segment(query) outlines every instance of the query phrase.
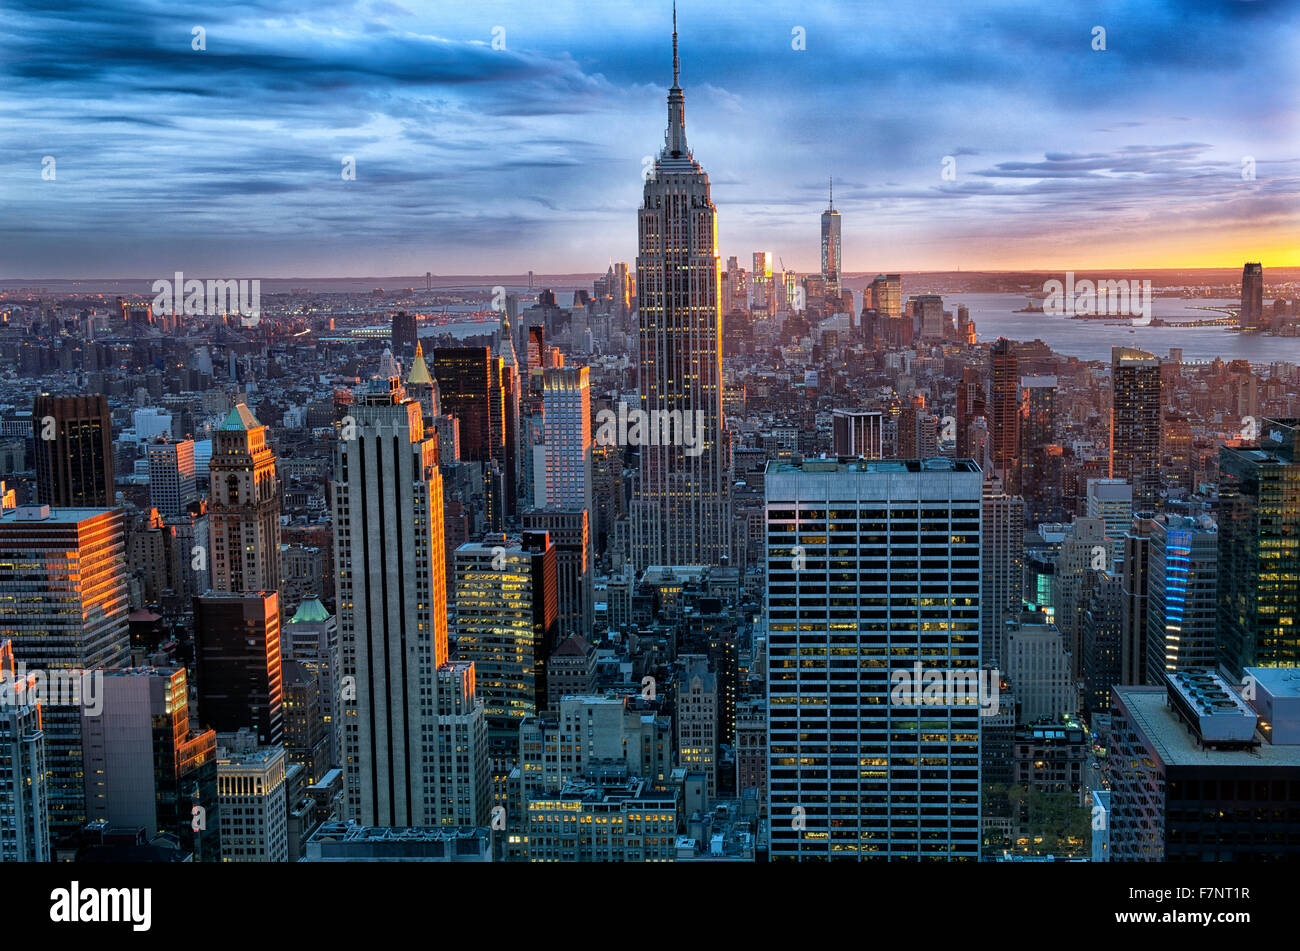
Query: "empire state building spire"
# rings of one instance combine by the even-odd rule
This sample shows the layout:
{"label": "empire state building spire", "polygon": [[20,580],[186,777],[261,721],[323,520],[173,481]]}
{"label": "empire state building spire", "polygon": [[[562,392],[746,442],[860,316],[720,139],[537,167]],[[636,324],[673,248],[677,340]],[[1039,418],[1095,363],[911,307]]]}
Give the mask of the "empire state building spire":
{"label": "empire state building spire", "polygon": [[678,38],[676,24],[676,11],[674,2],[673,13],[673,84],[669,91],[668,104],[669,118],[665,144],[665,155],[676,158],[682,157],[688,154],[685,134],[684,95],[679,85],[680,63],[678,55]]}
{"label": "empire state building spire", "polygon": [[673,88],[679,88],[679,82],[680,62],[678,56],[678,37],[676,25],[676,18],[675,1],[673,7]]}

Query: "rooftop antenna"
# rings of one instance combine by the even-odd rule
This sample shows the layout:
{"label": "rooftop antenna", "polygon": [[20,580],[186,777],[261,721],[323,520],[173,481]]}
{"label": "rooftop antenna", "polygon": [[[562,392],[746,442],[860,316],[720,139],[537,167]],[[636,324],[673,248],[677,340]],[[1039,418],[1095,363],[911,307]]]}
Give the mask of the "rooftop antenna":
{"label": "rooftop antenna", "polygon": [[833,211],[833,176],[831,176],[829,180],[829,209]]}
{"label": "rooftop antenna", "polygon": [[678,55],[678,41],[676,17],[676,8],[674,0],[673,7],[673,85],[675,89],[679,84],[679,75],[680,65]]}

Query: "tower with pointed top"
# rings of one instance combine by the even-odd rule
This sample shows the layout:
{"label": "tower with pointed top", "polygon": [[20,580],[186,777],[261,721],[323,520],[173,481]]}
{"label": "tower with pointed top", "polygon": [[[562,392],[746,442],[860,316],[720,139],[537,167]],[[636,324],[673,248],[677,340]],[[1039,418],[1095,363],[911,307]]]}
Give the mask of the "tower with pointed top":
{"label": "tower with pointed top", "polygon": [[279,487],[276,472],[276,458],[267,438],[267,427],[259,422],[247,406],[241,403],[232,410],[214,437],[210,471],[208,516],[211,548],[210,568],[213,593],[236,593],[279,590],[281,578],[280,513]]}
{"label": "tower with pointed top", "polygon": [[650,565],[720,565],[730,560],[731,509],[722,430],[720,322],[720,262],[716,242],[716,208],[711,200],[708,176],[692,155],[686,143],[684,94],[679,84],[680,69],[674,9],[673,83],[668,95],[668,125],[663,146],[644,185],[643,203],[638,212],[639,235],[636,279],[639,323],[639,403],[650,423],[640,442],[639,483],[632,504],[632,562],[638,570]]}
{"label": "tower with pointed top", "polygon": [[410,371],[406,383],[407,392],[420,401],[426,420],[441,416],[440,396],[436,380],[433,377],[424,358],[421,344],[417,341]]}
{"label": "tower with pointed top", "polygon": [[841,267],[841,222],[840,213],[833,208],[833,178],[829,183],[828,201],[830,206],[821,214],[821,271],[827,297],[838,297],[840,293]]}

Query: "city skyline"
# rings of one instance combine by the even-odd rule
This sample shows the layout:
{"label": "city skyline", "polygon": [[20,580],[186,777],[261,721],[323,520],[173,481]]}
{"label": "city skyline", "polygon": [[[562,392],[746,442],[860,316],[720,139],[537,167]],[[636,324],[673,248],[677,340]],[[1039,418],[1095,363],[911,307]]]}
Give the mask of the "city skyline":
{"label": "city skyline", "polygon": [[[999,2],[907,12],[800,7],[783,61],[787,11],[765,3],[708,16],[700,2],[598,17],[571,0],[539,16],[502,3],[437,14],[437,32],[394,0],[298,14],[272,0],[215,13],[185,54],[148,45],[196,12],[147,9],[134,47],[115,25],[131,7],[90,0],[68,12],[19,13],[17,31],[60,19],[86,28],[85,49],[8,68],[93,114],[96,83],[122,106],[101,124],[99,168],[156,168],[148,190],[79,178],[79,161],[41,157],[48,215],[20,202],[19,265],[75,225],[56,266],[91,268],[140,256],[170,267],[147,298],[132,280],[0,280],[0,860],[39,863],[596,862],[707,865],[832,861],[954,864],[1289,861],[1300,854],[1300,273],[1267,256],[1291,221],[1300,180],[1258,148],[1223,167],[1247,128],[1285,150],[1283,94],[1221,82],[1290,61],[1253,53],[1292,21],[1267,2],[1191,12],[1158,3],[1046,14]],[[907,255],[950,252],[1073,257],[1059,270],[856,268],[862,254]],[[1121,95],[1133,117],[1105,134],[1159,138],[1185,102],[1220,139],[1104,150],[1080,130]],[[143,135],[125,165],[114,130],[145,100],[172,104],[203,95],[212,115],[156,114],[171,153]],[[531,258],[525,279],[438,281],[428,260],[486,268],[525,254],[584,267],[553,279]],[[324,153],[352,136],[337,183],[301,182],[306,139]],[[1135,235],[1179,267],[1091,266],[1079,256],[1129,253]],[[260,115],[227,155],[194,144],[238,115],[231,102]],[[208,277],[228,239],[263,277]],[[1188,267],[1202,234],[1235,259],[1211,272]],[[928,184],[903,173],[935,141],[950,142]],[[116,891],[121,905],[149,931],[149,887]],[[1034,134],[1070,143],[1040,163],[1016,159]],[[1178,912],[1160,922],[1250,922],[1252,912]],[[1201,899],[1261,902],[1236,886],[1199,889]],[[801,181],[825,163],[824,191],[805,203]],[[347,279],[376,263],[414,278]],[[48,890],[54,923],[78,891]],[[331,277],[270,277],[305,261]],[[1164,902],[1173,892],[1128,888],[1127,901]],[[848,153],[886,187],[840,170]],[[1077,904],[1108,919],[1107,899],[1091,894]],[[635,106],[601,112],[611,90]],[[644,99],[667,124],[646,129]]]}
{"label": "city skyline", "polygon": [[[0,194],[23,227],[0,230],[4,278],[87,277],[207,272],[294,276],[411,273],[576,272],[635,256],[629,231],[645,161],[663,126],[652,100],[668,79],[669,4],[613,16],[594,30],[583,4],[551,4],[542,15],[517,4],[484,4],[467,13],[388,3],[331,7],[329,22],[259,4],[183,17],[142,10],[129,28],[117,8],[87,2],[73,14],[25,11],[0,38],[9,95],[0,99],[16,135],[0,156],[9,183]],[[714,172],[720,244],[729,253],[765,246],[797,270],[818,271],[818,224],[828,176],[837,178],[846,274],[876,270],[1229,266],[1244,259],[1282,268],[1299,264],[1300,158],[1294,152],[1297,113],[1284,94],[1295,74],[1296,8],[1263,3],[1187,10],[1164,4],[1102,6],[1084,18],[1005,4],[942,8],[940,17],[868,9],[708,10],[693,2],[680,9],[685,87],[691,89],[697,158]],[[81,44],[45,43],[51,33],[73,27]]]}

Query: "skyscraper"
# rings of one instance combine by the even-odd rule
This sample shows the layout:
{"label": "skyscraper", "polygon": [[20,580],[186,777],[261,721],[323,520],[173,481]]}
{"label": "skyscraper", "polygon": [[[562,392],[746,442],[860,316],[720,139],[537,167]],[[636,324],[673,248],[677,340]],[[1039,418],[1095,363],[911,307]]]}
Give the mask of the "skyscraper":
{"label": "skyscraper", "polygon": [[[434,371],[443,412],[458,420],[460,459],[484,464],[490,524],[500,527],[504,518],[515,513],[515,448],[512,440],[517,437],[518,396],[512,388],[518,370],[490,347],[439,347],[434,350]],[[505,346],[504,333],[500,345]]]}
{"label": "skyscraper", "polygon": [[821,270],[827,297],[838,297],[840,290],[841,266],[841,214],[833,208],[833,179],[828,192],[828,209],[821,214]]}
{"label": "skyscraper", "polygon": [[876,310],[882,317],[898,320],[903,316],[903,305],[901,289],[901,274],[880,274],[875,277],[864,294],[864,309]]}
{"label": "skyscraper", "polygon": [[198,708],[203,723],[225,734],[247,728],[261,745],[279,745],[284,739],[280,606],[278,593],[271,591],[237,593],[211,593],[194,599],[196,672]]}
{"label": "skyscraper", "polygon": [[1072,674],[1079,677],[1082,658],[1082,616],[1099,572],[1105,571],[1109,563],[1109,547],[1104,524],[1100,519],[1078,518],[1072,524],[1072,533],[1063,540],[1056,561],[1051,593],[1054,620],[1064,639],[1064,645],[1072,659]]}
{"label": "skyscraper", "polygon": [[395,355],[403,358],[414,349],[418,341],[418,335],[416,317],[404,311],[399,311],[393,315],[391,323],[391,338],[392,350]]}
{"label": "skyscraper", "polygon": [[1005,662],[1005,620],[1021,613],[1024,563],[1025,505],[1020,497],[1008,495],[995,477],[984,480],[982,501],[981,602],[982,633],[981,656],[985,664],[1000,664]]}
{"label": "skyscraper", "polygon": [[279,591],[281,578],[280,505],[275,456],[267,440],[267,428],[257,420],[247,406],[241,403],[235,406],[214,436],[210,467],[208,519],[211,546],[210,565],[213,592]]}
{"label": "skyscraper", "polygon": [[297,662],[316,678],[321,693],[320,709],[327,733],[328,765],[335,766],[341,765],[341,697],[340,650],[337,619],[327,611],[321,601],[314,596],[309,596],[300,603],[291,619],[282,626],[282,655]]}
{"label": "skyscraper", "polygon": [[835,456],[857,456],[867,458],[883,458],[884,417],[881,410],[857,410],[837,409],[832,411],[832,443]]}
{"label": "skyscraper", "polygon": [[504,452],[501,465],[505,485],[504,516],[511,518],[516,516],[518,508],[518,486],[520,470],[519,441],[521,381],[519,364],[508,312],[503,309],[494,350],[494,367],[501,392],[501,428],[504,444]]}
{"label": "skyscraper", "polygon": [[755,251],[752,256],[753,269],[750,282],[750,302],[752,310],[767,309],[769,304],[769,298],[773,292],[771,252],[763,251]]}
{"label": "skyscraper", "polygon": [[296,660],[287,656],[282,659],[284,741],[289,763],[300,767],[305,785],[313,785],[319,782],[331,767],[329,756],[330,740],[321,679],[315,672]]}
{"label": "skyscraper", "polygon": [[903,458],[930,458],[938,455],[938,436],[939,418],[933,411],[927,408],[925,395],[917,393],[901,407],[897,423],[896,456]]}
{"label": "skyscraper", "polygon": [[1113,568],[1124,553],[1124,534],[1131,526],[1134,512],[1133,491],[1131,484],[1122,479],[1088,479],[1086,487],[1086,503],[1085,514],[1087,518],[1099,519],[1105,524],[1105,533],[1110,542],[1109,566]]}
{"label": "skyscraper", "polygon": [[546,708],[546,659],[559,641],[556,552],[553,544],[545,533],[525,532],[519,540],[491,534],[481,542],[464,544],[455,551],[458,660],[475,663],[478,694],[484,701],[496,781],[505,778],[501,771],[517,753],[520,722]]}
{"label": "skyscraper", "polygon": [[1111,804],[1107,824],[1113,861],[1210,862],[1293,862],[1300,854],[1300,821],[1293,806],[1300,777],[1300,735],[1294,727],[1300,710],[1300,694],[1293,672],[1261,668],[1246,668],[1255,688],[1251,697],[1242,698],[1229,681],[1210,671],[1173,672],[1162,687],[1120,686],[1113,691],[1109,761]]}
{"label": "skyscraper", "polygon": [[440,804],[439,820],[442,824],[463,827],[482,826],[488,824],[491,800],[490,765],[484,703],[477,694],[474,663],[448,662],[439,668],[437,674],[437,733],[441,765],[438,772],[436,797]]}
{"label": "skyscraper", "polygon": [[111,420],[107,400],[103,395],[87,396],[53,396],[43,394],[36,397],[33,408],[33,425],[35,438],[36,490],[38,503],[61,507],[101,508],[114,506],[116,499],[112,447]]}
{"label": "skyscraper", "polygon": [[1195,518],[1177,515],[1163,515],[1153,519],[1149,550],[1146,683],[1159,686],[1167,672],[1214,667],[1218,664],[1216,639],[1218,619],[1218,529],[1209,515]]}
{"label": "skyscraper", "polygon": [[222,815],[221,858],[223,862],[288,862],[286,755],[284,747],[253,744],[251,734],[220,735],[217,756],[218,807]]}
{"label": "skyscraper", "polygon": [[439,347],[434,350],[433,367],[441,402],[441,410],[458,419],[461,458],[468,461],[485,462],[491,460],[504,461],[504,435],[500,427],[504,412],[503,397],[499,387],[499,375],[494,386],[491,349],[486,347]]}
{"label": "skyscraper", "polygon": [[585,367],[557,367],[544,370],[544,402],[545,492],[546,506],[552,508],[590,511],[592,506],[592,446],[589,369]]}
{"label": "skyscraper", "polygon": [[148,446],[150,502],[164,518],[178,518],[195,498],[195,481],[194,442],[189,439],[171,442],[161,438]]}
{"label": "skyscraper", "polygon": [[1080,640],[1082,655],[1079,666],[1084,686],[1080,700],[1082,714],[1089,718],[1097,714],[1106,714],[1110,709],[1112,685],[1123,684],[1123,591],[1120,579],[1112,572],[1100,571],[1090,591],[1080,619]]}
{"label": "skyscraper", "polygon": [[977,677],[980,663],[980,515],[982,474],[972,460],[837,461],[769,462],[766,477],[770,816],[773,859],[892,858],[976,860],[980,849],[980,709],[972,693],[957,690],[916,703],[916,695],[895,688],[925,672],[954,684],[957,677]]}
{"label": "skyscraper", "polygon": [[1133,348],[1112,347],[1112,381],[1113,395],[1110,434],[1110,478],[1128,480],[1133,486],[1133,504],[1140,510],[1151,510],[1159,498],[1160,431],[1162,419],[1160,361],[1151,354]]}
{"label": "skyscraper", "polygon": [[1020,414],[1021,488],[1026,502],[1027,516],[1032,525],[1060,518],[1060,456],[1054,453],[1058,381],[1056,376],[1026,376],[1020,380],[1021,398]]}
{"label": "skyscraper", "polygon": [[416,341],[410,369],[405,386],[409,395],[420,402],[426,421],[435,418],[442,413],[440,396],[437,381],[430,372],[423,355],[422,345]]}
{"label": "skyscraper", "polygon": [[11,641],[0,639],[0,862],[47,862],[50,858],[48,803],[48,772],[46,762],[46,744],[39,699],[35,694],[30,677],[17,678]]}
{"label": "skyscraper", "polygon": [[[684,95],[678,83],[677,33],[673,27],[673,85],[669,91],[667,138],[645,183],[643,203],[639,211],[637,274],[640,350],[638,367],[640,407],[651,422],[677,419],[679,436],[640,446],[640,479],[632,506],[632,562],[639,569],[652,565],[720,564],[729,559],[731,531],[730,480],[724,466],[718,252],[716,246],[716,209],[711,200],[708,176],[686,146]],[[684,445],[684,426],[690,426],[693,446]]]}
{"label": "skyscraper", "polygon": [[942,296],[935,294],[923,294],[913,298],[918,326],[919,336],[929,341],[939,341],[944,339],[946,330]]}
{"label": "skyscraper", "polygon": [[1120,585],[1122,598],[1122,620],[1119,678],[1114,682],[1127,685],[1147,683],[1146,667],[1150,601],[1151,564],[1153,557],[1153,536],[1156,530],[1155,518],[1152,513],[1137,513],[1121,536],[1121,553],[1114,572]]}
{"label": "skyscraper", "polygon": [[1000,479],[1007,493],[1019,494],[1020,442],[1020,410],[1018,361],[1014,342],[1000,337],[991,349],[991,397],[989,405],[990,445],[993,473]]}
{"label": "skyscraper", "polygon": [[1263,419],[1258,447],[1222,447],[1220,451],[1219,577],[1219,663],[1237,678],[1245,666],[1300,666],[1300,614],[1300,550],[1294,542],[1300,535],[1300,457],[1297,453],[1300,419]]}
{"label": "skyscraper", "polygon": [[1078,703],[1075,677],[1071,673],[1073,660],[1062,632],[1042,613],[1028,611],[1005,621],[1005,632],[1000,639],[1007,646],[999,665],[1010,681],[1018,708],[1015,722],[1020,726],[1046,718],[1058,723],[1063,716],[1076,710]]}
{"label": "skyscraper", "polygon": [[1252,332],[1260,330],[1263,316],[1263,278],[1262,265],[1258,263],[1246,263],[1243,268],[1241,287],[1241,300],[1239,314],[1239,327],[1242,332]]}
{"label": "skyscraper", "polygon": [[216,731],[209,729],[191,731],[185,668],[126,668],[104,672],[102,710],[95,716],[83,712],[83,738],[87,820],[103,819],[118,827],[143,827],[148,838],[160,833],[174,835],[201,862],[220,861],[220,821],[216,791]]}
{"label": "skyscraper", "polygon": [[559,618],[559,634],[561,638],[576,634],[586,637],[591,636],[594,616],[594,591],[592,563],[592,537],[589,513],[584,509],[555,509],[548,507],[523,512],[522,521],[524,531],[545,532],[556,549],[557,599]]}
{"label": "skyscraper", "polygon": [[709,670],[707,657],[693,656],[685,659],[685,667],[680,675],[676,694],[677,762],[689,772],[704,773],[709,797],[717,797],[719,758],[719,677]]}
{"label": "skyscraper", "polygon": [[439,807],[426,792],[437,786],[436,670],[448,657],[443,495],[436,436],[425,434],[420,403],[408,398],[398,379],[372,379],[351,409],[356,431],[336,446],[332,487],[343,683],[343,731],[348,815],[367,825],[419,826],[436,824]]}
{"label": "skyscraper", "polygon": [[984,384],[978,367],[964,366],[957,391],[956,410],[957,438],[957,455],[964,457],[972,457],[982,461],[985,454],[976,452],[973,423],[977,420],[986,415],[987,397]]}
{"label": "skyscraper", "polygon": [[0,634],[11,640],[15,663],[29,671],[40,671],[45,678],[45,689],[57,691],[54,699],[46,692],[42,712],[46,743],[46,762],[51,775],[48,798],[51,842],[78,829],[86,822],[81,735],[82,707],[93,701],[94,669],[124,667],[129,661],[129,602],[125,566],[123,521],[120,509],[52,508],[43,506],[23,506],[0,513]]}

